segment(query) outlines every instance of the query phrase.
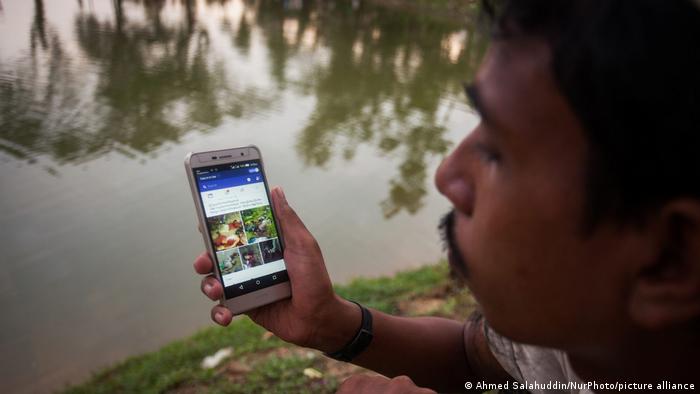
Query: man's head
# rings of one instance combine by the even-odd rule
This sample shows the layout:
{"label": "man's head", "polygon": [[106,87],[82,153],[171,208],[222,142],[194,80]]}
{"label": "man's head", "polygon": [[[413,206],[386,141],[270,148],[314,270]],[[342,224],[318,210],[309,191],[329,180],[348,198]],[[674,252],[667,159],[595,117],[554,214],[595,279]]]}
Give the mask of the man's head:
{"label": "man's head", "polygon": [[692,1],[653,1],[592,0],[572,1],[516,0],[485,4],[494,19],[494,40],[468,94],[483,120],[443,163],[436,174],[437,187],[455,204],[455,215],[447,221],[452,237],[451,258],[466,269],[468,284],[483,307],[484,314],[495,329],[516,340],[565,348],[588,347],[617,343],[629,333],[679,327],[700,319],[700,154],[694,153],[700,146],[700,51],[696,50],[700,29],[700,11]]}

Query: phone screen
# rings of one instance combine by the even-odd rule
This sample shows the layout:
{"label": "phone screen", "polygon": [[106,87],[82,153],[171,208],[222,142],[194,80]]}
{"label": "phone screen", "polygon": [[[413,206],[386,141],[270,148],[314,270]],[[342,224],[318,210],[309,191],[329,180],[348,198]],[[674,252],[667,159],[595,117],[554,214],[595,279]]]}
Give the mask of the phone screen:
{"label": "phone screen", "polygon": [[226,300],[228,299],[281,283],[288,280],[279,234],[273,214],[263,168],[259,160],[246,161],[193,169],[207,225],[208,238],[215,252],[216,264],[223,282]]}

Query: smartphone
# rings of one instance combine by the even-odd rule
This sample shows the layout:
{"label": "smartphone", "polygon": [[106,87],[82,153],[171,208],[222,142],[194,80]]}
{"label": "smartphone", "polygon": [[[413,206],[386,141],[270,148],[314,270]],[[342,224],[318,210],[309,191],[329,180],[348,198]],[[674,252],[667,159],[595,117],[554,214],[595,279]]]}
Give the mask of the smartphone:
{"label": "smartphone", "polygon": [[214,264],[215,274],[223,286],[225,292],[220,302],[235,314],[241,313],[291,296],[291,289],[284,259],[282,234],[272,205],[260,151],[255,145],[228,149],[188,154],[185,159],[185,165],[200,227],[206,247]]}

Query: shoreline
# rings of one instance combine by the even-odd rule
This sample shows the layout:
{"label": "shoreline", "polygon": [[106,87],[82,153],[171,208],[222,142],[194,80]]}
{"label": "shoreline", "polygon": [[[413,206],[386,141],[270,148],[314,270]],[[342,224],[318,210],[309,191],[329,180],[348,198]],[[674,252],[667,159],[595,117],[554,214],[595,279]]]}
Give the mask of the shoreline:
{"label": "shoreline", "polygon": [[[64,388],[61,392],[70,393],[131,392],[166,392],[173,393],[226,392],[241,393],[266,392],[333,393],[345,378],[365,370],[359,367],[329,359],[317,351],[287,344],[255,324],[247,316],[234,321],[227,328],[215,326],[205,328],[186,338],[174,341],[155,351],[132,357],[94,373],[90,379],[78,385]],[[397,273],[392,276],[369,279],[358,278],[345,285],[334,286],[337,293],[343,297],[357,301],[369,307],[401,316],[438,316],[463,320],[475,309],[476,303],[470,293],[450,278],[448,264],[442,261],[436,264]],[[208,357],[214,366],[203,368],[203,360]]]}

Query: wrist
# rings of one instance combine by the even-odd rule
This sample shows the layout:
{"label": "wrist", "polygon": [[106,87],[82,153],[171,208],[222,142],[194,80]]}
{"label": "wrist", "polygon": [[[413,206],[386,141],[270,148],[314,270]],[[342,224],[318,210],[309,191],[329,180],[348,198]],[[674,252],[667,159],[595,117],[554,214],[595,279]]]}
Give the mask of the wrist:
{"label": "wrist", "polygon": [[361,325],[362,319],[362,313],[360,309],[357,305],[334,294],[334,301],[322,312],[318,326],[310,347],[312,347],[326,353],[336,351],[344,346],[353,339]]}
{"label": "wrist", "polygon": [[331,358],[339,361],[350,362],[363,352],[371,343],[374,335],[373,332],[373,320],[372,313],[366,308],[360,304],[354,301],[352,302],[360,308],[362,317],[361,326],[351,341],[341,348],[333,352],[326,352],[325,355]]}

